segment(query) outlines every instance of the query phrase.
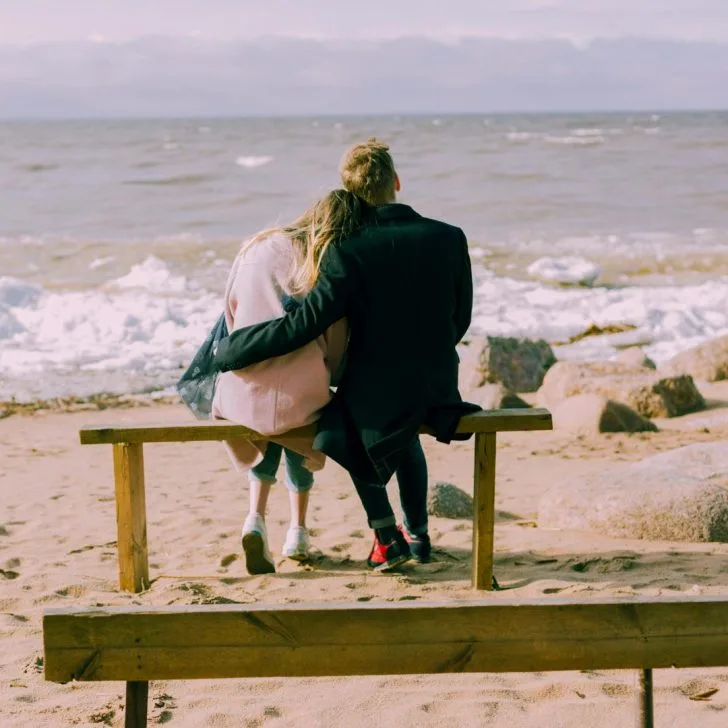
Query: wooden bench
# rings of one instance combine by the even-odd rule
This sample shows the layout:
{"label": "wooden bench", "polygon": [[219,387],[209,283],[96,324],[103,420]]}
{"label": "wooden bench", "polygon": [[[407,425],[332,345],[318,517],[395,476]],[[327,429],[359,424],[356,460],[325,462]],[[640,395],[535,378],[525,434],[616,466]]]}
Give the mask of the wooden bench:
{"label": "wooden bench", "polygon": [[420,604],[364,604],[253,606],[234,605],[199,607],[56,609],[44,613],[45,680],[63,683],[74,681],[127,681],[126,728],[139,728],[147,724],[148,681],[197,679],[551,671],[610,669],[636,669],[641,671],[640,724],[646,728],[652,727],[652,668],[728,666],[728,601],[717,596],[684,600],[660,599],[579,601],[554,599]]}
{"label": "wooden bench", "polygon": [[[81,443],[85,445],[112,444],[113,448],[117,521],[120,585],[123,590],[138,592],[148,587],[149,579],[143,443],[206,441],[219,441],[232,438],[265,439],[262,435],[245,427],[227,422],[211,422],[191,422],[136,425],[99,425],[83,427],[80,432]],[[492,581],[495,504],[496,436],[497,432],[545,430],[553,429],[551,415],[545,408],[485,411],[462,417],[457,432],[475,434],[474,484],[473,571],[473,584],[476,589],[492,589]]]}

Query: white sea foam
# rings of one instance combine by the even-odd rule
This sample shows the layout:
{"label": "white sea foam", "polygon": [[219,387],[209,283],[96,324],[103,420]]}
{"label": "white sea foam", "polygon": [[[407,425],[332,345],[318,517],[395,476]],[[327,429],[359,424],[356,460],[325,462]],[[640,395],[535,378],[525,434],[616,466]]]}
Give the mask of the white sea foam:
{"label": "white sea foam", "polygon": [[98,258],[94,259],[89,265],[89,269],[94,270],[107,265],[115,260],[115,256],[105,256],[107,257]]}
{"label": "white sea foam", "polygon": [[[18,281],[3,279],[0,299],[0,400],[15,395],[19,388],[14,383],[36,379],[32,389],[36,396],[76,393],[69,390],[69,376],[77,385],[85,375],[116,374],[116,386],[119,391],[129,391],[131,381],[143,384],[149,378],[163,373],[162,383],[171,384],[199,346],[223,306],[219,296],[196,290],[181,278],[162,273],[164,263],[150,258],[123,278],[134,285],[119,286],[119,279],[95,290],[80,292],[57,292],[41,290]],[[167,295],[159,295],[159,284]],[[174,285],[164,287],[164,280]]]}
{"label": "white sea foam", "polygon": [[573,146],[583,146],[598,145],[605,142],[605,137],[601,135],[583,136],[570,135],[568,136],[560,136],[546,135],[545,141],[552,144],[568,145]]}
{"label": "white sea foam", "polygon": [[579,285],[590,286],[594,284],[601,273],[601,267],[597,264],[580,257],[566,257],[560,258],[544,257],[535,261],[528,267],[527,271],[530,276],[539,280],[567,285]]}
{"label": "white sea foam", "polygon": [[526,132],[515,131],[511,131],[506,134],[508,141],[526,141],[530,140],[533,136],[533,134]]}
{"label": "white sea foam", "polygon": [[153,256],[149,256],[143,263],[133,266],[128,274],[108,283],[108,287],[120,289],[141,289],[156,293],[180,293],[188,288],[188,282],[186,277],[173,275],[165,263],[161,260]]}
{"label": "white sea foam", "polygon": [[614,355],[619,347],[635,342],[645,344],[650,355],[658,361],[663,361],[678,352],[716,336],[728,333],[728,277],[692,286],[632,287],[616,289],[602,288],[555,288],[533,281],[518,281],[487,272],[476,289],[473,330],[494,335],[532,336],[562,343],[591,325],[628,324],[635,326],[635,331],[613,336],[590,337],[560,351],[559,356],[593,359],[608,358]]}
{"label": "white sea foam", "polygon": [[571,135],[579,137],[600,137],[616,135],[622,135],[625,131],[620,128],[576,128],[571,131]]}
{"label": "white sea foam", "polygon": [[35,303],[42,294],[42,289],[36,286],[12,277],[0,277],[0,307],[10,308],[17,307],[26,307]]}
{"label": "white sea foam", "polygon": [[[196,287],[181,276],[174,275],[162,260],[149,258],[132,269],[128,275],[89,291],[47,291],[16,279],[0,278],[0,400],[31,390],[34,396],[90,393],[104,388],[124,392],[137,391],[151,383],[167,387],[177,379],[222,309],[221,297]],[[659,362],[688,347],[728,331],[728,277],[693,286],[561,288],[534,281],[523,281],[478,271],[472,332],[502,335],[542,337],[552,342],[562,342],[593,324],[628,323],[637,328],[624,334],[588,338],[558,350],[559,357],[596,359],[613,357],[618,348],[631,342],[645,344],[649,354]]]}
{"label": "white sea foam", "polygon": [[250,169],[260,167],[268,164],[273,161],[273,156],[241,156],[236,159],[236,164],[239,166]]}

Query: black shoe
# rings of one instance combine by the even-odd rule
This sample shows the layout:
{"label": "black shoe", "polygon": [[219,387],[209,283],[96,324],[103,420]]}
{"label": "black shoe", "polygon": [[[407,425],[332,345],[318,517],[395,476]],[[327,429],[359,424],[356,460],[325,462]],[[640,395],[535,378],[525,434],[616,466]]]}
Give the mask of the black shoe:
{"label": "black shoe", "polygon": [[371,569],[375,571],[388,571],[409,561],[412,557],[409,546],[405,538],[401,532],[397,532],[395,538],[387,544],[382,544],[375,532],[375,540],[372,549],[368,558],[368,564]]}
{"label": "black shoe", "polygon": [[413,558],[419,563],[429,563],[431,560],[431,553],[432,551],[430,538],[428,534],[414,535],[408,533],[406,529],[403,529],[404,536],[408,544]]}

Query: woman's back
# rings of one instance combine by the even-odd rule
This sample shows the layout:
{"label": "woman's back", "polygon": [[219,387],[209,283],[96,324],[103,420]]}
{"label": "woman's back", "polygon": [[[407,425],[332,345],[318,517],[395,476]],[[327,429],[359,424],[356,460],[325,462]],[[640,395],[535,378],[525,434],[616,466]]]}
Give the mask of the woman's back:
{"label": "woman's back", "polygon": [[[267,435],[276,435],[314,422],[330,399],[331,371],[336,372],[342,358],[346,339],[346,326],[343,320],[330,329],[326,336],[289,355],[269,360],[245,369],[222,374],[217,386],[213,408],[214,416],[242,424]],[[229,331],[285,315],[283,300],[293,295],[292,275],[296,261],[292,243],[283,233],[274,233],[242,248],[233,264],[225,292],[225,311]]]}

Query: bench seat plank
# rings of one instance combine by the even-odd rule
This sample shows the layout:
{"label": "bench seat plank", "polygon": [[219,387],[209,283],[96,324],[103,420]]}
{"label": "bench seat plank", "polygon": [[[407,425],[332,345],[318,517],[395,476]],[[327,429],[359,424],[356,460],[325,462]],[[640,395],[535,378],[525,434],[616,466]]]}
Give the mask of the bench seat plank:
{"label": "bench seat plank", "polygon": [[[104,444],[160,442],[217,441],[233,438],[263,439],[267,437],[249,428],[226,421],[191,421],[136,425],[121,423],[117,425],[97,425],[85,426],[80,429],[80,440],[83,445]],[[551,430],[552,426],[551,415],[547,409],[523,409],[483,411],[461,418],[458,433],[487,433],[507,431]],[[309,426],[287,434],[307,434],[312,435],[315,431],[315,426]]]}
{"label": "bench seat plank", "polygon": [[508,600],[422,604],[375,604],[256,606],[231,605],[202,607],[102,608],[83,610],[50,610],[44,614],[45,678],[52,681],[89,680],[147,681],[172,679],[416,674],[462,672],[524,672],[566,670],[722,666],[728,659],[728,600],[708,597],[688,600],[607,600],[580,602],[559,599],[522,601]]}

